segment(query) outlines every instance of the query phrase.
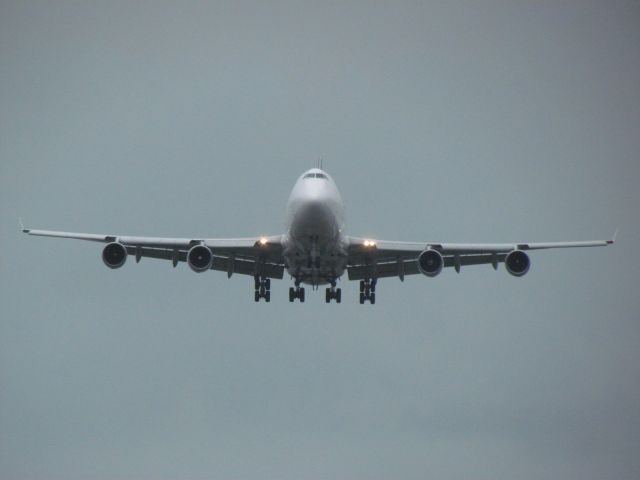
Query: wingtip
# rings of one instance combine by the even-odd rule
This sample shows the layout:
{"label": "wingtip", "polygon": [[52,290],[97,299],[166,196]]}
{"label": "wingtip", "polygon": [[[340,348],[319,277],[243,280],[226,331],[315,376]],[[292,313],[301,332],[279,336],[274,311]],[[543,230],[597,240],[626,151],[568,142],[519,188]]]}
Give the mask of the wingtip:
{"label": "wingtip", "polygon": [[616,241],[617,236],[619,232],[619,230],[617,227],[611,239],[606,242],[609,244],[614,244]]}
{"label": "wingtip", "polygon": [[30,229],[27,229],[25,228],[21,217],[19,217],[19,221],[20,229],[22,232],[23,233],[29,233],[30,231]]}

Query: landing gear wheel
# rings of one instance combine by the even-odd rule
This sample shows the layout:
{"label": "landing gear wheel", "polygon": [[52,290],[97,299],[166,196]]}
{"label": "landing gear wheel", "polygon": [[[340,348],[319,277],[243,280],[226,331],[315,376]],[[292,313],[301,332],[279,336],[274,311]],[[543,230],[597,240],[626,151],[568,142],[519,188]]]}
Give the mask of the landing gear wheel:
{"label": "landing gear wheel", "polygon": [[260,275],[254,275],[254,289],[255,287],[254,298],[257,303],[261,299],[259,298],[264,298],[266,302],[270,302],[270,279]]}
{"label": "landing gear wheel", "polygon": [[371,304],[375,304],[375,294],[377,279],[375,278],[366,278],[360,282],[360,304],[363,304],[367,299]]}
{"label": "landing gear wheel", "polygon": [[305,301],[304,288],[299,287],[299,282],[296,282],[296,287],[290,287],[289,292],[289,301],[294,303],[295,299],[299,299],[302,304]]}
{"label": "landing gear wheel", "polygon": [[331,282],[331,286],[330,288],[326,288],[326,292],[325,299],[326,303],[330,303],[332,299],[335,299],[337,304],[341,302],[341,289],[335,287],[336,283],[337,282],[333,281]]}

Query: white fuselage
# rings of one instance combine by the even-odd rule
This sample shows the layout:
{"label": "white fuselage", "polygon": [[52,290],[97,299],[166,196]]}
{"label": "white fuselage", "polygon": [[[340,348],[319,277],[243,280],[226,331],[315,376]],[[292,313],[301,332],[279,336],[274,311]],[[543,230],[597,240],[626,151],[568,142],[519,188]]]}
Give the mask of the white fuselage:
{"label": "white fuselage", "polygon": [[347,259],[347,242],[344,232],[344,204],[334,181],[327,173],[320,169],[314,168],[301,175],[291,192],[287,206],[287,232],[283,241],[285,266],[290,275],[300,282],[316,286],[322,284],[335,282],[345,271]]}

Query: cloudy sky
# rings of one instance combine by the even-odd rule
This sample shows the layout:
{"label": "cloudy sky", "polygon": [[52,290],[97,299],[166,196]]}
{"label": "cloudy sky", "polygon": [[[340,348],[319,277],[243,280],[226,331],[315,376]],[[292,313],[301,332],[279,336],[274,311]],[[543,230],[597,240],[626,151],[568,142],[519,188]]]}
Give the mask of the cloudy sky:
{"label": "cloudy sky", "polygon": [[[328,478],[635,479],[640,477],[640,297],[637,284],[640,192],[640,2],[634,0],[401,2],[1,1],[0,11],[0,477],[8,479],[324,479]],[[357,286],[343,282],[343,304],[325,305],[323,294],[308,292],[307,304],[288,304],[289,280],[273,283],[271,304],[254,304],[252,278],[213,273],[197,275],[185,267],[148,259],[113,272],[102,265],[99,245],[76,241],[27,237],[18,232],[19,215],[31,227],[102,233],[172,236],[245,236],[283,232],[285,202],[294,180],[322,155],[347,204],[348,234],[391,239],[460,242],[600,239],[622,229],[615,247],[533,253],[531,273],[519,280],[485,266],[437,276],[381,280],[375,306],[357,304]]]}

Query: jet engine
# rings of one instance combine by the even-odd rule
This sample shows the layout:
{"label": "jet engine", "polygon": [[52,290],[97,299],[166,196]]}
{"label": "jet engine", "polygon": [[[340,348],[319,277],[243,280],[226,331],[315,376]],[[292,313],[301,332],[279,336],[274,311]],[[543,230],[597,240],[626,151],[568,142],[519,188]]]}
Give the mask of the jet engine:
{"label": "jet engine", "polygon": [[115,242],[111,242],[106,245],[103,250],[102,255],[102,259],[105,265],[110,268],[114,269],[119,268],[123,266],[126,260],[127,256],[127,252],[125,247],[121,243]]}
{"label": "jet engine", "polygon": [[530,265],[530,260],[528,255],[524,251],[518,250],[513,250],[506,256],[504,261],[506,269],[512,276],[520,277],[524,275],[529,271]]}
{"label": "jet engine", "polygon": [[434,277],[438,275],[442,270],[444,265],[444,261],[442,255],[438,251],[429,249],[422,252],[417,259],[418,267],[421,273],[429,277]]}
{"label": "jet engine", "polygon": [[210,249],[204,245],[195,245],[187,252],[187,262],[190,268],[195,272],[201,273],[210,269],[213,261],[213,255]]}

